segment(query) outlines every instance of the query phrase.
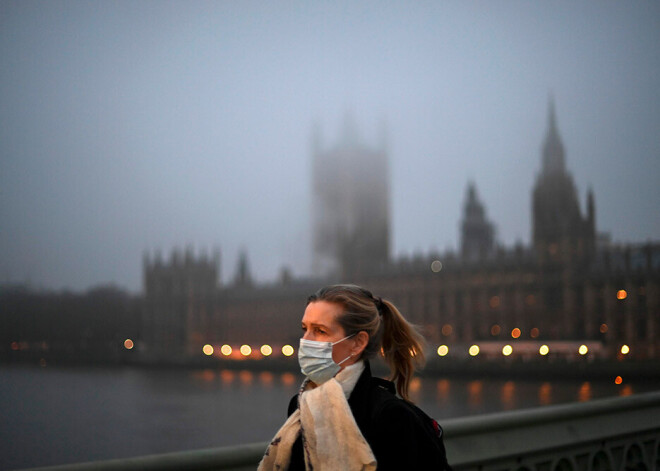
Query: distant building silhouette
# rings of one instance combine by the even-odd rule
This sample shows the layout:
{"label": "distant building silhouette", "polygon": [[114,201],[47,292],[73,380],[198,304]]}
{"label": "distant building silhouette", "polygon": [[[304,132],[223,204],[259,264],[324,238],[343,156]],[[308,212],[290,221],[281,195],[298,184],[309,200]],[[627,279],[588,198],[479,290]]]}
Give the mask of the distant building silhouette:
{"label": "distant building silhouette", "polygon": [[234,282],[234,286],[239,287],[248,287],[252,286],[253,282],[249,266],[248,257],[246,250],[241,250],[237,264],[237,268],[235,277]]}
{"label": "distant building silhouette", "polygon": [[313,169],[312,181],[313,201],[312,213],[313,229],[313,268],[315,273],[344,278],[376,272],[383,269],[389,261],[389,187],[388,162],[384,139],[379,148],[370,148],[363,144],[351,116],[346,114],[340,139],[336,145],[327,149],[323,148],[319,128],[314,130],[312,155]]}
{"label": "distant building silhouette", "polygon": [[464,211],[464,216],[461,225],[461,256],[464,262],[474,262],[483,261],[494,253],[494,225],[486,219],[485,210],[481,202],[478,198],[475,184],[472,181],[468,186]]}
{"label": "distant building silhouette", "polygon": [[315,130],[313,150],[313,260],[318,278],[297,279],[284,275],[280,283],[261,285],[251,282],[246,255],[242,253],[235,282],[223,286],[218,283],[219,261],[174,257],[167,263],[145,260],[145,339],[147,351],[198,356],[204,344],[233,346],[269,344],[276,348],[287,343],[296,346],[299,324],[307,296],[324,284],[337,281],[358,283],[393,301],[411,321],[421,326],[431,346],[445,345],[454,357],[468,356],[468,346],[479,344],[483,355],[502,357],[501,347],[511,344],[513,357],[538,358],[540,344],[550,344],[549,355],[578,355],[571,342],[588,343],[592,355],[616,358],[625,344],[630,348],[629,356],[640,359],[660,357],[660,243],[614,246],[596,232],[594,193],[588,192],[585,216],[581,211],[573,178],[566,168],[564,147],[559,134],[553,101],[549,105],[547,133],[541,151],[541,168],[532,191],[532,245],[505,248],[496,244],[494,224],[488,220],[474,183],[468,183],[460,229],[460,253],[434,253],[407,258],[391,259],[389,255],[389,184],[386,148],[369,149],[360,142],[354,123],[347,117],[339,144],[323,150],[319,132]]}
{"label": "distant building silhouette", "polygon": [[549,107],[549,125],[542,151],[542,167],[533,191],[533,225],[532,240],[540,263],[563,263],[579,261],[586,264],[593,258],[596,238],[595,227],[595,209],[593,195],[590,190],[587,199],[587,217],[582,216],[573,179],[566,169],[564,147],[557,128],[554,103],[552,100]]}
{"label": "distant building silhouette", "polygon": [[144,284],[144,309],[142,315],[142,336],[145,348],[143,354],[147,358],[156,361],[162,359],[183,359],[198,353],[198,345],[206,343],[209,333],[213,331],[213,318],[216,313],[217,293],[219,282],[220,258],[219,251],[210,257],[204,255],[196,257],[190,248],[183,253],[174,249],[169,260],[165,262],[157,252],[152,259],[147,253],[143,258]]}

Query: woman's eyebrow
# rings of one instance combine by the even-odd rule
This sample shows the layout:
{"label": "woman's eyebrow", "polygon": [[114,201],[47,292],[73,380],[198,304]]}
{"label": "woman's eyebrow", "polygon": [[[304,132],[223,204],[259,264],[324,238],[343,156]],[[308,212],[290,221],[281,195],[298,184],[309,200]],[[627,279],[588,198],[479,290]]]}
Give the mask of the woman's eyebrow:
{"label": "woman's eyebrow", "polygon": [[[310,322],[310,327],[321,327],[327,329],[329,329],[330,328],[326,325],[325,324],[312,322],[311,324]],[[305,323],[303,321],[302,326],[305,327]]]}

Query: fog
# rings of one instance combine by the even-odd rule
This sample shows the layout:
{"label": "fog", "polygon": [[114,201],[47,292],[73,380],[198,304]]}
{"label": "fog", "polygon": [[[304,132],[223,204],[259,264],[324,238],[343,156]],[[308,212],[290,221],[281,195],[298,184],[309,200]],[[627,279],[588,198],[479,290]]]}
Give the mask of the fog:
{"label": "fog", "polygon": [[321,129],[325,146],[336,142],[345,116],[351,114],[366,145],[376,146],[382,123],[387,125],[390,174],[392,256],[458,249],[458,227],[468,181],[474,181],[501,244],[530,243],[531,189],[541,164],[540,150],[547,127],[549,100],[554,99],[559,130],[583,208],[587,190],[594,189],[598,230],[623,243],[659,239],[660,165],[660,3],[607,1],[560,2],[327,2],[7,1],[0,2],[0,283],[27,283],[38,288],[82,290],[105,282],[140,291],[142,254],[190,246],[198,253],[221,250],[223,282],[233,278],[239,251],[246,250],[254,278],[265,283],[275,279],[284,264],[298,277],[311,274],[311,138],[314,125]]}

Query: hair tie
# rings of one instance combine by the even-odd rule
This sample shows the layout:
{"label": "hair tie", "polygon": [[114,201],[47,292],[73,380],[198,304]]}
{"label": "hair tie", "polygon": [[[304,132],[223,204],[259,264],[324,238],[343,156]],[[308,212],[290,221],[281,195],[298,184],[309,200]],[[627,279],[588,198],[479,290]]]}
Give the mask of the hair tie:
{"label": "hair tie", "polygon": [[381,297],[374,297],[374,301],[378,311],[379,316],[383,317],[383,302]]}

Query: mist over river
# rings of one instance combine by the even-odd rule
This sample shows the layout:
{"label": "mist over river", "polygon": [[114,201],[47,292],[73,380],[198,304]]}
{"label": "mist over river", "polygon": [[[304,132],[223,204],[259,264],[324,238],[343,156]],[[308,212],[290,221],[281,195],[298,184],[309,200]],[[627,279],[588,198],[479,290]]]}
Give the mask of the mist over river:
{"label": "mist over river", "polygon": [[[130,367],[114,368],[63,368],[2,365],[0,371],[0,469],[4,470],[206,448],[269,440],[285,420],[288,401],[296,393],[302,377],[298,374],[265,371],[156,369]],[[456,417],[632,394],[660,389],[660,381],[637,379],[618,385],[606,380],[588,381],[569,379],[548,381],[518,379],[512,380],[426,377],[414,380],[411,397],[428,413],[439,420]]]}

